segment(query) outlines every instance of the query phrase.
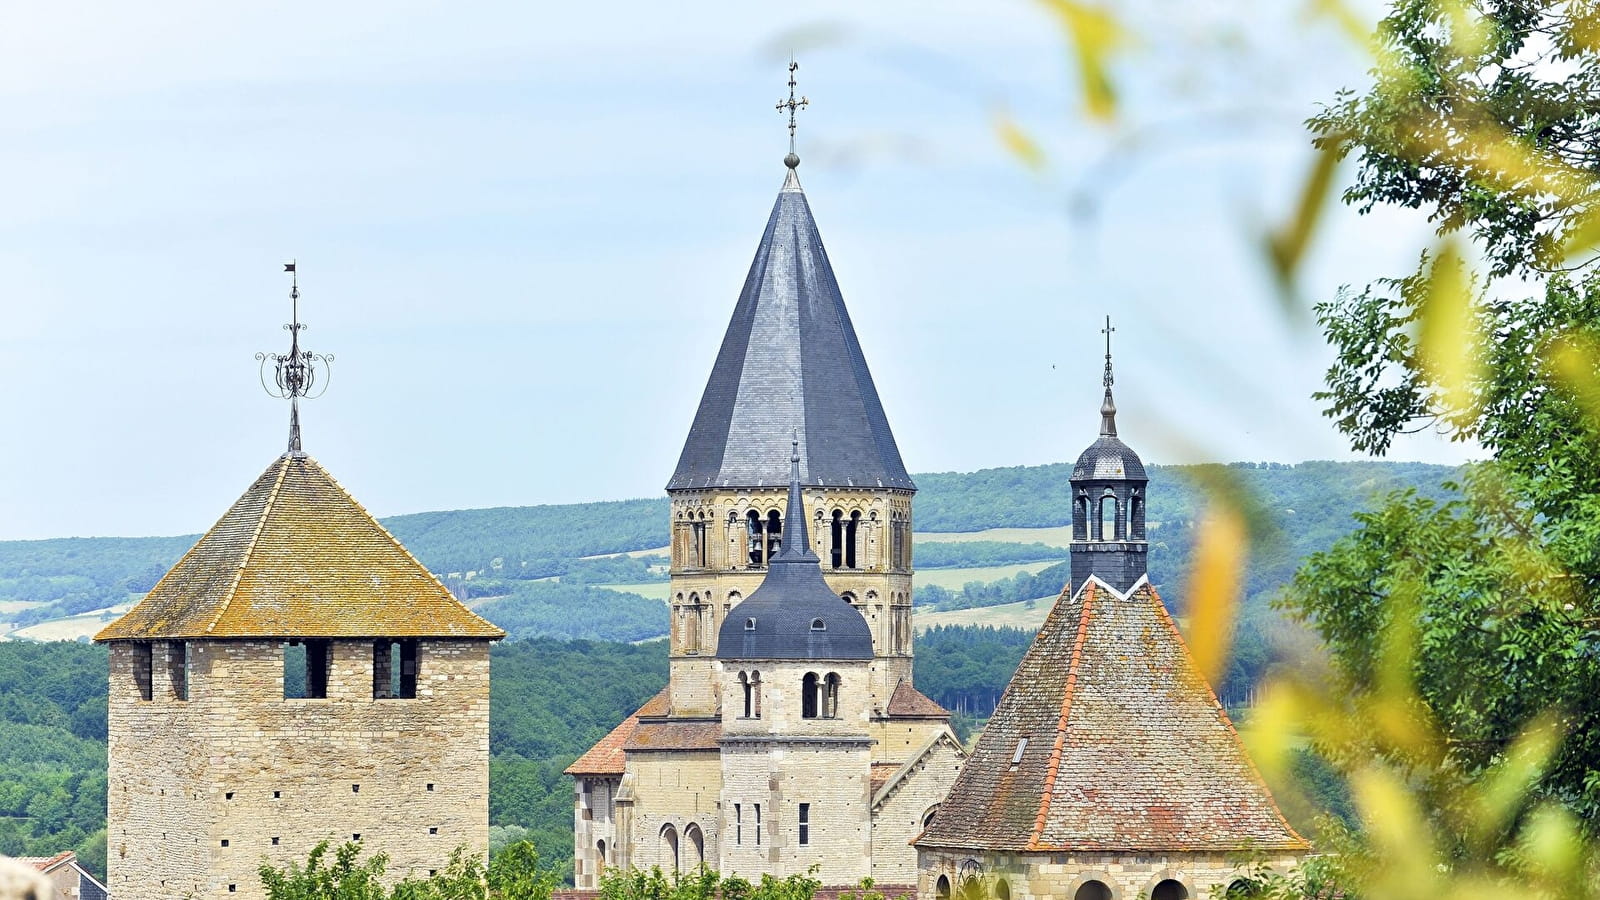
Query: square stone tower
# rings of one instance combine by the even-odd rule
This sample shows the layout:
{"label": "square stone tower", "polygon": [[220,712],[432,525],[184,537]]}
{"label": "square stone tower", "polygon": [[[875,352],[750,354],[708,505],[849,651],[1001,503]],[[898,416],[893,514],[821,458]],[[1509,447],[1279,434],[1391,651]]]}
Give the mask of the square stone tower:
{"label": "square stone tower", "polygon": [[95,636],[110,645],[108,781],[108,889],[121,900],[264,896],[257,868],[303,860],[318,841],[355,841],[390,856],[390,876],[426,875],[460,845],[482,855],[487,849],[490,642],[505,634],[465,608],[314,460],[295,449],[276,460],[220,520],[135,608]]}
{"label": "square stone tower", "polygon": [[[909,889],[917,868],[910,842],[948,789],[964,756],[944,709],[913,687],[913,483],[898,450],[791,154],[788,167],[667,490],[671,503],[670,684],[566,770],[575,778],[574,869],[577,888],[594,889],[607,868],[691,869],[701,863],[751,877],[804,871],[813,860],[827,884],[854,885],[862,876]],[[732,662],[718,649],[731,628],[738,636],[753,617],[760,632],[781,621],[784,637],[811,641],[813,617],[757,615],[751,606],[758,590],[773,596],[780,557],[797,551],[807,557],[809,591],[855,634],[851,655],[831,669],[813,659],[745,653]],[[837,677],[838,716],[805,716],[808,676],[825,680]],[[763,697],[763,714],[744,712],[749,697]]]}

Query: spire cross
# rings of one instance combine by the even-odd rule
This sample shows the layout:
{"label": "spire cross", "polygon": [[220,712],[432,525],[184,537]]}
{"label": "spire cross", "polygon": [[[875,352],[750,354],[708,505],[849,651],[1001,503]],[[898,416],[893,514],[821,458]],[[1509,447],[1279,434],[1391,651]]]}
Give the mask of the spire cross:
{"label": "spire cross", "polygon": [[1105,356],[1105,365],[1103,379],[1103,385],[1109,390],[1114,382],[1112,370],[1111,339],[1111,334],[1115,331],[1108,314],[1105,326],[1101,331],[1105,336],[1106,349]]}
{"label": "spire cross", "polygon": [[[319,354],[301,349],[298,343],[299,334],[308,327],[298,321],[298,300],[297,263],[291,260],[283,269],[292,275],[290,298],[292,307],[292,321],[283,326],[291,335],[291,345],[288,354],[257,353],[256,358],[260,364],[260,376],[263,387],[271,395],[290,400],[291,410],[288,452],[297,455],[302,453],[298,405],[299,398],[316,399],[326,391],[334,357],[330,354]],[[274,376],[270,384],[266,377],[266,368],[269,361],[273,364]],[[318,367],[322,369],[321,390],[317,390],[319,380]]]}
{"label": "spire cross", "polygon": [[789,74],[789,96],[787,100],[780,100],[775,107],[780,113],[787,111],[789,116],[788,127],[790,139],[789,144],[789,153],[792,158],[796,155],[796,111],[809,106],[809,99],[802,95],[797,101],[795,94],[797,85],[795,73],[798,68],[798,64],[792,57],[788,66]]}

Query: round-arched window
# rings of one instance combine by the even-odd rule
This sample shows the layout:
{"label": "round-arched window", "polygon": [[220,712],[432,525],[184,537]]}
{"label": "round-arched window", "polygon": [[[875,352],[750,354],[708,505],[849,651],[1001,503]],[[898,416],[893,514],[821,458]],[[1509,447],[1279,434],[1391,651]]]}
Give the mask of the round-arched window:
{"label": "round-arched window", "polygon": [[822,618],[816,618],[812,620],[810,628],[813,631],[826,631],[826,624]]}

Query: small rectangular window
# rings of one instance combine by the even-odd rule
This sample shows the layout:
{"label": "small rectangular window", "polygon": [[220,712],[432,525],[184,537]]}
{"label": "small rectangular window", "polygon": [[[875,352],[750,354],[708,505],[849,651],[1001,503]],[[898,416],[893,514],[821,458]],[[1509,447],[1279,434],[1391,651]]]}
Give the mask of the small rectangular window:
{"label": "small rectangular window", "polygon": [[147,642],[140,642],[132,645],[133,676],[137,686],[141,700],[150,701],[153,697],[153,673],[152,644]]}
{"label": "small rectangular window", "polygon": [[168,641],[168,671],[173,699],[186,702],[189,698],[189,661],[186,641]]}
{"label": "small rectangular window", "polygon": [[754,842],[758,847],[761,843],[762,834],[761,831],[761,804],[753,804],[754,826]]}
{"label": "small rectangular window", "polygon": [[373,699],[415,699],[416,695],[419,667],[419,642],[413,639],[403,640],[380,640],[373,644]]}
{"label": "small rectangular window", "polygon": [[809,844],[810,807],[810,803],[800,803],[798,814],[799,838],[799,844],[803,846]]}
{"label": "small rectangular window", "polygon": [[289,640],[284,646],[284,699],[326,699],[332,659],[331,641],[326,639]]}
{"label": "small rectangular window", "polygon": [[736,845],[742,845],[742,808],[740,804],[736,803],[734,805],[735,831],[735,841]]}

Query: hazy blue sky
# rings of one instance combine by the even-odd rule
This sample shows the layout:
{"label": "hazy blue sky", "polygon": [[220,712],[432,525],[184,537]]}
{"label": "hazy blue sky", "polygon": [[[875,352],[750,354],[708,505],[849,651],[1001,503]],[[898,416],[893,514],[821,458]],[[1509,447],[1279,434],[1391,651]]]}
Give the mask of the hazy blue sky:
{"label": "hazy blue sky", "polygon": [[[1094,436],[1103,314],[1115,316],[1122,433],[1149,461],[1338,459],[1351,455],[1309,400],[1327,360],[1313,329],[1287,321],[1260,263],[1258,232],[1290,208],[1309,154],[1297,123],[1340,85],[1361,83],[1361,61],[1285,0],[1121,4],[1144,35],[1122,69],[1133,130],[1111,133],[1078,115],[1072,64],[1054,22],[1030,2],[474,4],[385,0],[341,3],[32,3],[12,9],[0,40],[0,206],[0,377],[10,386],[0,464],[0,538],[202,531],[282,449],[288,410],[259,389],[253,353],[285,348],[285,259],[299,258],[309,347],[338,356],[330,393],[304,408],[306,447],[376,513],[657,495],[669,475],[782,175],[784,62],[791,46],[801,57],[801,174],[907,464],[914,473],[1069,460]],[[1305,277],[1306,299],[1409,266],[1427,233],[1415,220],[1339,212]],[[1034,175],[998,146],[991,121],[1004,107],[1050,151],[1049,171]],[[1426,438],[1404,445],[1398,458],[1457,461],[1463,450]]]}

